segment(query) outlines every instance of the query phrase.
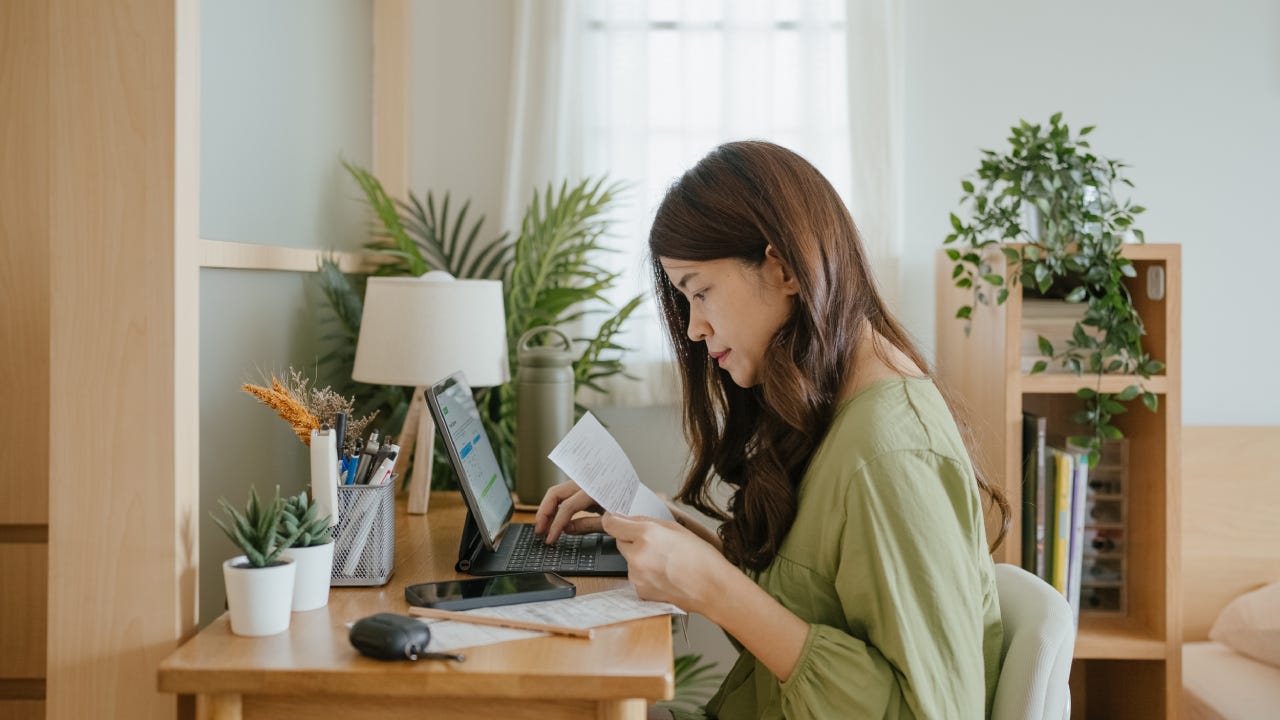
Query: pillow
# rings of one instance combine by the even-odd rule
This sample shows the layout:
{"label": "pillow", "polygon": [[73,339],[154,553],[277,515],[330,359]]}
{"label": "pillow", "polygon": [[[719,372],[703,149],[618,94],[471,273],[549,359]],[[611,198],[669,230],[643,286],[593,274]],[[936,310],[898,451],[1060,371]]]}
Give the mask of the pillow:
{"label": "pillow", "polygon": [[1237,597],[1220,612],[1209,634],[1210,638],[1242,654],[1276,667],[1280,667],[1280,581]]}

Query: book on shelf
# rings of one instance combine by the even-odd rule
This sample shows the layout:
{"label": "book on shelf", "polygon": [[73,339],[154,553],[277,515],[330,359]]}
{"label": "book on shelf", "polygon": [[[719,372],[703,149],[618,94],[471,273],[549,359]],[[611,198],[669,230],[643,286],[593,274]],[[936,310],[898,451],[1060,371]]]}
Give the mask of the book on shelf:
{"label": "book on shelf", "polygon": [[1023,502],[1022,567],[1042,578],[1046,577],[1045,548],[1047,527],[1049,520],[1047,486],[1047,418],[1024,411],[1023,416],[1023,483],[1022,492]]}
{"label": "book on shelf", "polygon": [[1050,448],[1054,470],[1053,483],[1052,526],[1049,543],[1051,551],[1046,550],[1046,555],[1051,557],[1047,579],[1060,594],[1067,595],[1066,581],[1068,568],[1068,552],[1070,544],[1071,512],[1071,492],[1075,459],[1072,455],[1057,447]]}
{"label": "book on shelf", "polygon": [[1022,547],[1023,567],[1046,581],[1066,597],[1078,622],[1086,544],[1084,537],[1089,506],[1085,499],[1089,490],[1087,450],[1072,445],[1062,436],[1048,434],[1047,418],[1025,411],[1023,416]]}
{"label": "book on shelf", "polygon": [[1077,628],[1079,625],[1080,597],[1084,554],[1085,498],[1088,491],[1089,465],[1088,460],[1089,450],[1068,444],[1068,450],[1075,458],[1071,492],[1071,519],[1070,542],[1068,550],[1069,566],[1067,574],[1067,597]]}
{"label": "book on shelf", "polygon": [[[1039,346],[1039,338],[1044,337],[1053,347],[1056,354],[1066,350],[1068,340],[1073,338],[1076,325],[1083,320],[1088,307],[1086,303],[1069,303],[1061,299],[1024,298],[1022,306],[1021,338],[1021,372],[1029,373],[1037,361],[1045,361],[1048,365],[1045,373],[1068,373],[1072,371],[1042,355]],[[1097,338],[1101,336],[1097,327],[1083,326],[1084,334]]]}

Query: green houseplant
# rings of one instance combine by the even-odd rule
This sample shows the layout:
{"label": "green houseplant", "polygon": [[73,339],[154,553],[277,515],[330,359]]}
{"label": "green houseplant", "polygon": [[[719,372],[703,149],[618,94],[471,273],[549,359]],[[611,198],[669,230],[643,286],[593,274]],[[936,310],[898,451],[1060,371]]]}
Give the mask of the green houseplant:
{"label": "green houseplant", "polygon": [[219,502],[227,517],[226,521],[211,513],[215,522],[244,554],[224,561],[223,568],[232,631],[238,635],[261,636],[277,634],[288,628],[296,569],[294,560],[280,556],[299,538],[300,531],[281,535],[278,528],[284,511],[278,485],[273,500],[265,504],[260,501],[255,488],[251,487],[247,505],[242,513],[222,497]]}
{"label": "green houseplant", "polygon": [[[1091,463],[1097,463],[1102,441],[1122,438],[1122,432],[1110,422],[1114,416],[1126,412],[1125,403],[1139,397],[1151,412],[1158,410],[1158,397],[1141,383],[1165,367],[1142,349],[1141,338],[1146,332],[1124,280],[1137,275],[1132,262],[1121,255],[1126,233],[1143,242],[1143,233],[1133,223],[1144,208],[1116,196],[1117,185],[1134,186],[1122,173],[1125,163],[1095,155],[1086,137],[1095,129],[1089,125],[1073,135],[1058,112],[1044,126],[1023,121],[1012,128],[1006,153],[985,149],[977,172],[962,180],[961,208],[968,218],[951,213],[952,231],[942,243],[953,265],[952,278],[956,286],[971,292],[973,300],[955,312],[968,328],[975,303],[1002,304],[1021,284],[1029,293],[1062,296],[1066,302],[1086,305],[1068,340],[1057,347],[1042,335],[1037,338],[1042,358],[1030,369],[1033,374],[1046,371],[1053,363],[1078,375],[1090,374],[1098,380],[1092,388],[1083,384],[1077,394],[1085,405],[1071,420],[1090,432],[1071,441],[1089,450]],[[1131,375],[1136,381],[1119,393],[1100,392],[1103,374]],[[1003,276],[992,267],[996,249],[1004,256],[1008,269]]]}
{"label": "green houseplant", "polygon": [[[597,257],[608,250],[600,242],[607,229],[606,213],[616,200],[620,188],[600,178],[535,192],[514,241],[505,233],[493,238],[482,237],[484,217],[468,222],[469,201],[452,214],[447,193],[439,204],[432,193],[402,201],[393,200],[371,172],[345,162],[344,167],[357,183],[379,223],[367,245],[377,275],[420,275],[431,270],[443,270],[459,278],[501,279],[504,284],[510,375],[515,379],[517,339],[528,329],[542,325],[562,326],[584,317],[583,302],[603,299],[619,276],[600,267]],[[328,340],[335,342],[334,349],[320,359],[334,385],[357,397],[358,411],[385,410],[390,432],[403,421],[412,389],[369,386],[349,380],[362,307],[361,279],[341,273],[333,263],[325,262],[319,271],[320,286],[328,302]],[[573,366],[576,389],[584,387],[603,390],[599,381],[624,371],[615,337],[642,299],[637,295],[602,321],[595,336],[577,338],[581,351]],[[475,391],[476,399],[506,477],[514,477],[516,412],[514,382]],[[455,481],[442,449],[437,447],[435,487],[448,487]]]}
{"label": "green houseplant", "polygon": [[279,543],[291,542],[284,555],[294,560],[296,569],[291,608],[294,612],[307,611],[323,607],[327,604],[331,578],[334,548],[331,519],[328,515],[318,516],[318,506],[313,502],[309,502],[307,493],[304,491],[295,496],[288,497],[283,504],[279,523],[276,530]]}

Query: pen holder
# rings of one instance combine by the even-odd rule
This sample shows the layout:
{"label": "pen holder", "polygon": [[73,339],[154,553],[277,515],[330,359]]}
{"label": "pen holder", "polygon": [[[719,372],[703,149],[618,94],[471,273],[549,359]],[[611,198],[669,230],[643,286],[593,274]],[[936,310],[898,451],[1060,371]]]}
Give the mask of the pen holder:
{"label": "pen holder", "polygon": [[380,485],[341,485],[337,488],[338,520],[334,530],[334,553],[331,586],[376,586],[386,584],[393,571],[395,536],[395,489],[397,485],[394,474],[389,481]]}

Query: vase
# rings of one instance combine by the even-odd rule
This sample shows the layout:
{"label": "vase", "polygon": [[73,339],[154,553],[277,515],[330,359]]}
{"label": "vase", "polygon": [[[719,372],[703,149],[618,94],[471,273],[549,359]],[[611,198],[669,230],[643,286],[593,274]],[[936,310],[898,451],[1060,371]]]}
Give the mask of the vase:
{"label": "vase", "polygon": [[246,636],[266,636],[280,633],[289,628],[296,564],[292,559],[284,559],[271,566],[260,568],[252,567],[244,555],[225,560],[223,567],[231,629],[234,634]]}
{"label": "vase", "polygon": [[294,559],[296,570],[292,596],[292,611],[299,612],[317,609],[327,605],[332,572],[334,543],[331,541],[325,544],[307,547],[293,547],[283,551],[283,556]]}

